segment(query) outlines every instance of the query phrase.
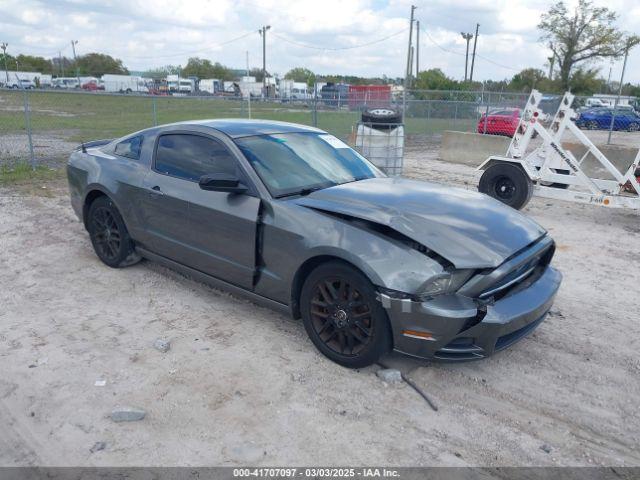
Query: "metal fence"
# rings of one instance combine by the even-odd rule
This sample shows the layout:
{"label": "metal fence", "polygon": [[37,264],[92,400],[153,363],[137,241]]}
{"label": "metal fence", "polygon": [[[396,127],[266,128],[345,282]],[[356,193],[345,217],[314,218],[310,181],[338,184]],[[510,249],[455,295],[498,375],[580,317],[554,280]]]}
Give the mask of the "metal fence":
{"label": "metal fence", "polygon": [[[374,101],[367,97],[326,99],[319,96],[303,100],[251,99],[211,96],[169,96],[113,94],[98,92],[21,90],[0,89],[0,165],[27,161],[34,165],[58,166],[82,142],[98,139],[113,138],[152,126],[186,120],[217,118],[249,118],[279,120],[316,126],[354,145],[362,108],[383,105],[404,110],[404,152],[438,147],[442,132],[450,130],[512,136],[516,128],[519,111],[526,103],[528,95],[499,92],[434,91],[411,91],[405,96],[375,97]],[[630,108],[620,107],[613,118],[611,109],[583,112],[577,122],[586,129],[599,130],[597,143],[606,143],[608,130],[613,130],[612,143],[626,142],[630,135],[635,144],[640,138],[638,117]],[[552,116],[560,100],[560,96],[545,96],[541,107]],[[585,103],[585,98],[577,98],[575,108]]]}

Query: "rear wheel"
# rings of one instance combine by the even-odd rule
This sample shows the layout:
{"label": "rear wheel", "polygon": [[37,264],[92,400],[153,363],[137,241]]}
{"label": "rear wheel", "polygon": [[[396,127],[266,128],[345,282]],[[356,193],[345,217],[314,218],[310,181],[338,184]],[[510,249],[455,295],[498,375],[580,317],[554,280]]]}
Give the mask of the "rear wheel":
{"label": "rear wheel", "polygon": [[355,269],[341,262],[329,262],[318,267],[307,278],[302,289],[300,303],[304,326],[310,338],[319,351],[334,362],[349,368],[360,368],[373,364],[392,347],[391,334],[386,312],[376,297],[376,292],[370,281]]}
{"label": "rear wheel", "polygon": [[119,268],[131,265],[140,261],[140,257],[135,251],[133,242],[129,235],[121,215],[111,200],[107,196],[102,196],[93,201],[90,206],[88,216],[88,229],[92,244],[97,255],[103,263],[113,268]]}
{"label": "rear wheel", "polygon": [[496,162],[485,170],[482,175],[478,187],[479,191],[488,195],[518,210],[524,207],[529,201],[533,192],[533,184],[531,180],[521,167],[505,162]]}
{"label": "rear wheel", "polygon": [[632,132],[640,130],[640,124],[638,123],[632,122],[634,123],[630,123],[628,127],[628,131]]}

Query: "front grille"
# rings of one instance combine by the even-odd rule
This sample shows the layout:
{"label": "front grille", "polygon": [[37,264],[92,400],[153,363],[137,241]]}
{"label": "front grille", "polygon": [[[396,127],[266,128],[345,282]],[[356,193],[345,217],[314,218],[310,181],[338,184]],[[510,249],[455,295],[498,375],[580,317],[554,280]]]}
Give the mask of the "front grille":
{"label": "front grille", "polygon": [[539,252],[516,267],[482,292],[479,296],[480,299],[489,299],[498,300],[506,297],[522,289],[524,285],[529,285],[539,278],[550,263],[555,251],[555,245],[551,244],[546,250]]}

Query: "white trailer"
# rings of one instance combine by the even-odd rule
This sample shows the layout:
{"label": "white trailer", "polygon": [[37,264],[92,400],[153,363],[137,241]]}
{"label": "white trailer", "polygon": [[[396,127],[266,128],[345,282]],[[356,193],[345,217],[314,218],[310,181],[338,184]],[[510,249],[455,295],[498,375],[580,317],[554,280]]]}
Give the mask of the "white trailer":
{"label": "white trailer", "polygon": [[148,88],[143,78],[139,76],[120,75],[112,74],[104,74],[101,79],[104,84],[105,92],[130,93],[148,93]]}
{"label": "white trailer", "polygon": [[198,84],[198,87],[201,92],[206,92],[212,94],[220,92],[223,90],[222,83],[219,79],[201,79]]}
{"label": "white trailer", "polygon": [[[491,156],[477,168],[483,171],[479,184],[479,190],[517,209],[523,208],[533,194],[543,197],[616,208],[640,209],[640,151],[625,171],[619,171],[576,125],[573,120],[576,114],[571,107],[575,96],[567,91],[563,97],[557,112],[548,128],[544,127],[540,121],[543,114],[538,106],[543,96],[534,89],[521,116],[519,125],[511,141],[505,156]],[[562,146],[562,135],[568,131],[586,148],[586,153],[579,159]],[[583,168],[583,163],[588,158],[595,159],[612,179],[591,178]],[[541,137],[542,145],[527,153],[528,147],[535,131]]]}
{"label": "white trailer", "polygon": [[284,99],[295,100],[309,100],[313,98],[313,92],[309,88],[305,82],[296,82],[292,80],[281,80],[279,86],[279,91],[280,97]]}
{"label": "white trailer", "polygon": [[169,92],[176,93],[180,93],[184,94],[193,92],[195,89],[195,82],[191,79],[177,75],[173,74],[174,75],[168,75],[166,79]]}

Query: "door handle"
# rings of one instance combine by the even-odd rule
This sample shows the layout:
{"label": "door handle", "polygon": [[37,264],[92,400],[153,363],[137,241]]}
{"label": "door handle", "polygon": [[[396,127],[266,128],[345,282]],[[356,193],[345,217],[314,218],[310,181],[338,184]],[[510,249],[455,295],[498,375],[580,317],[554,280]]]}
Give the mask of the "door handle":
{"label": "door handle", "polygon": [[153,195],[164,195],[159,186],[154,186],[149,189],[149,193]]}

